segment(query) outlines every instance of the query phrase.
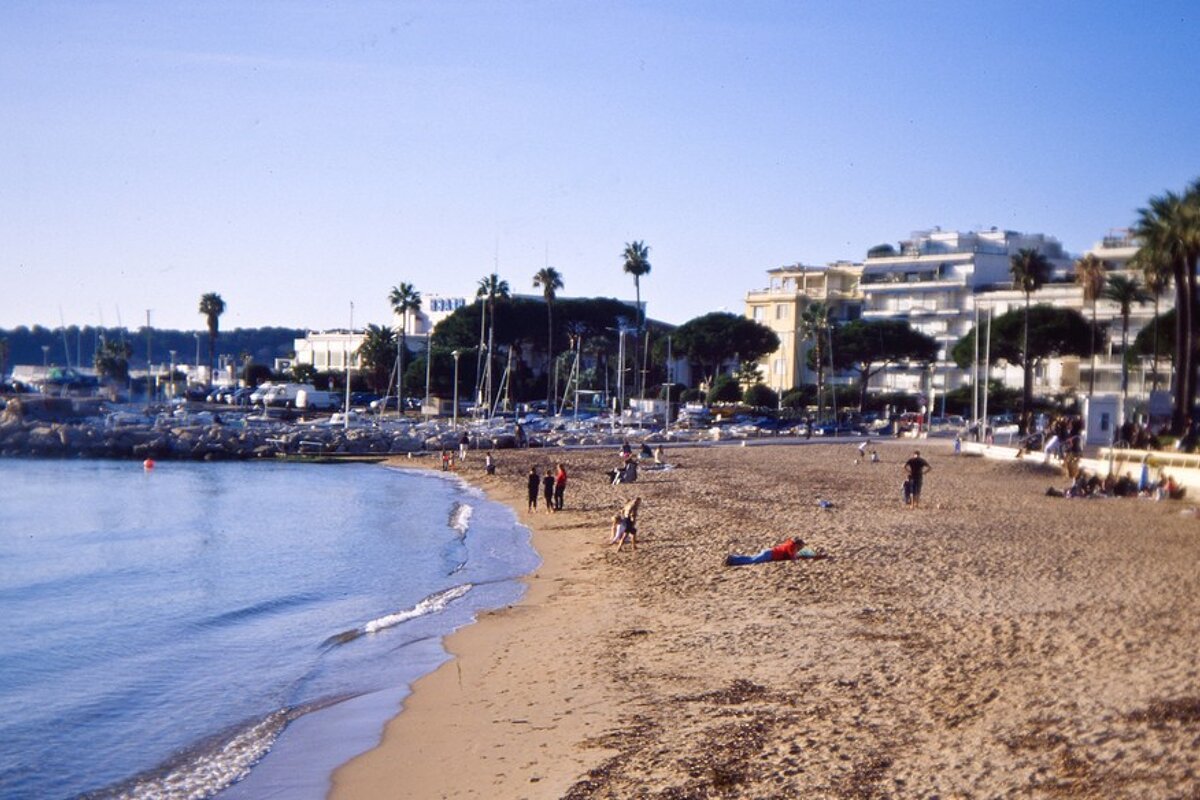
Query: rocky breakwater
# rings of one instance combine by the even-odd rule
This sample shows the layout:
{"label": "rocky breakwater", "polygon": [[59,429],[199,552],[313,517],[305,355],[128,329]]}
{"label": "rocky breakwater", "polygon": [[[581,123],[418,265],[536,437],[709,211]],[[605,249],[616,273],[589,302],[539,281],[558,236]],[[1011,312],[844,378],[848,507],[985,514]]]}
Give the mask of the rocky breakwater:
{"label": "rocky breakwater", "polygon": [[256,424],[244,418],[223,423],[199,414],[183,420],[161,415],[153,418],[134,414],[120,414],[56,421],[24,416],[20,403],[10,403],[0,416],[0,456],[207,460],[249,459],[304,455],[382,455],[425,450],[426,437],[404,429],[390,430],[366,427],[344,428],[336,426],[280,423]]}

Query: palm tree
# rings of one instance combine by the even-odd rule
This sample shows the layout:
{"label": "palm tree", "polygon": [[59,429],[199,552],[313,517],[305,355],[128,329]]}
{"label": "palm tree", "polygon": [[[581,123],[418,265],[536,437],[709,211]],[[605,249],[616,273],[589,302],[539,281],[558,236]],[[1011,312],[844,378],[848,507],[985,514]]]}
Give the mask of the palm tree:
{"label": "palm tree", "polygon": [[799,316],[799,327],[802,339],[812,339],[817,373],[817,394],[818,416],[820,418],[822,408],[824,367],[823,344],[829,323],[830,308],[825,301],[810,301]]}
{"label": "palm tree", "polygon": [[1015,286],[1025,294],[1025,306],[1022,347],[1023,384],[1021,432],[1027,434],[1032,406],[1032,360],[1028,355],[1029,312],[1031,295],[1042,287],[1049,279],[1052,269],[1050,262],[1043,254],[1032,248],[1023,248],[1010,258],[1010,271]]}
{"label": "palm tree", "polygon": [[1094,393],[1096,364],[1095,357],[1096,317],[1096,302],[1104,288],[1107,266],[1105,262],[1093,254],[1088,254],[1075,262],[1075,282],[1083,287],[1084,301],[1091,304],[1092,312],[1092,330],[1090,336],[1090,357],[1091,363],[1088,394],[1089,399]]}
{"label": "palm tree", "polygon": [[363,340],[357,351],[363,368],[371,377],[372,388],[377,392],[385,391],[389,383],[389,362],[394,360],[396,349],[396,338],[392,327],[369,324],[365,330]]}
{"label": "palm tree", "polygon": [[510,294],[508,282],[501,279],[495,272],[478,281],[477,297],[483,305],[484,313],[481,319],[481,358],[484,350],[482,339],[483,325],[486,318],[488,325],[488,336],[486,348],[487,354],[487,363],[486,368],[477,379],[477,397],[482,398],[479,392],[478,380],[485,380],[484,386],[488,397],[487,403],[490,408],[492,401],[491,395],[492,387],[492,358],[494,342],[495,302],[498,298],[508,298]]}
{"label": "palm tree", "polygon": [[209,385],[212,385],[213,368],[215,356],[215,346],[219,330],[219,318],[226,309],[226,304],[218,293],[207,293],[201,296],[199,304],[199,313],[206,317],[209,337]]}
{"label": "palm tree", "polygon": [[555,268],[548,266],[537,272],[533,278],[533,288],[542,288],[547,307],[548,323],[547,346],[547,414],[553,415],[554,411],[554,390],[551,379],[553,368],[553,303],[556,298],[556,292],[564,287],[562,276]]}
{"label": "palm tree", "polygon": [[[1171,265],[1169,259],[1165,257],[1152,246],[1148,245],[1140,248],[1129,261],[1130,267],[1141,271],[1144,286],[1150,295],[1154,305],[1153,317],[1157,321],[1159,314],[1160,296],[1165,292],[1171,281]],[[1153,328],[1152,361],[1151,377],[1152,381],[1151,393],[1158,392],[1158,327],[1156,323]]]}
{"label": "palm tree", "polygon": [[1197,261],[1200,257],[1200,183],[1196,183],[1182,196],[1170,191],[1159,197],[1151,197],[1147,208],[1139,209],[1138,218],[1133,230],[1140,247],[1139,253],[1150,248],[1143,261],[1169,265],[1175,288],[1176,328],[1173,387],[1172,432],[1182,435],[1196,398],[1195,360],[1194,355],[1196,305],[1195,290],[1195,276]]}
{"label": "palm tree", "polygon": [[644,322],[644,315],[640,299],[640,278],[651,272],[651,265],[648,259],[649,248],[641,241],[636,241],[626,244],[623,254],[623,272],[634,276],[638,319],[637,330],[637,345],[635,349],[635,368],[642,380],[644,389],[644,378],[641,374],[640,358],[642,329]]}
{"label": "palm tree", "polygon": [[1101,294],[1103,298],[1115,303],[1119,306],[1122,323],[1122,398],[1127,397],[1128,379],[1128,363],[1127,359],[1129,318],[1131,313],[1131,308],[1134,303],[1141,305],[1152,299],[1135,277],[1118,274],[1110,276]]}
{"label": "palm tree", "polygon": [[404,411],[403,379],[404,369],[404,356],[406,352],[406,332],[410,312],[419,312],[421,308],[421,294],[409,283],[401,282],[398,286],[394,287],[389,294],[389,302],[394,313],[402,316],[402,323],[400,327],[400,334],[397,344],[397,405],[398,415],[403,415]]}

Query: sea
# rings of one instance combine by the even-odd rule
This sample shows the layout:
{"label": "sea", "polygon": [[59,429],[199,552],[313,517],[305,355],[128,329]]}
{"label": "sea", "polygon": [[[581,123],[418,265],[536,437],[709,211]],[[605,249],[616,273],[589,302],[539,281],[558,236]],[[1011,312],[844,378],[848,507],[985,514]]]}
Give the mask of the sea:
{"label": "sea", "polygon": [[375,464],[223,463],[161,462],[148,469],[140,462],[0,459],[0,796],[9,800],[71,798],[324,798],[335,768],[379,743],[384,724],[398,713],[413,681],[448,659],[442,639],[486,610],[514,603],[525,590],[520,579],[539,564],[527,531],[509,508],[486,500],[478,490],[438,472],[394,469]]}

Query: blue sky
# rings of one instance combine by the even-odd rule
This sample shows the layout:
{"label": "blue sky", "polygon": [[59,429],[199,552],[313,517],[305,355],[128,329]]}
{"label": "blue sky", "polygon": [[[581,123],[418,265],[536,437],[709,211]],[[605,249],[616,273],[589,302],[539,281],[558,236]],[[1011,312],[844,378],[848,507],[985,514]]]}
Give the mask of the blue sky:
{"label": "blue sky", "polygon": [[1078,254],[1113,228],[1128,225],[1149,197],[1200,178],[1200,87],[1191,58],[1200,30],[1195,3],[519,2],[58,2],[10,0],[0,5],[0,301],[0,328],[26,324],[143,324],[149,308],[155,327],[199,328],[199,295],[215,290],[228,302],[222,328],[270,325],[323,328],[357,324],[388,322],[387,290],[405,280],[425,294],[471,296],[479,279],[495,270],[518,292],[532,292],[531,275],[548,263],[565,275],[565,294],[633,297],[633,281],[620,270],[625,242],[645,240],[653,267],[641,286],[651,317],[677,323],[721,307],[740,312],[746,291],[766,285],[765,270],[784,264],[862,258],[869,247],[926,228],[1002,228],[1052,234]]}

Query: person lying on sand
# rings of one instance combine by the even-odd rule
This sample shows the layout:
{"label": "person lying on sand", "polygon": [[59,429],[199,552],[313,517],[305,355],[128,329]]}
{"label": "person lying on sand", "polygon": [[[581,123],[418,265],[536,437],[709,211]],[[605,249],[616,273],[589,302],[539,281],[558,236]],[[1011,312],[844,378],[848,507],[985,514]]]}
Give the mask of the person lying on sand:
{"label": "person lying on sand", "polygon": [[801,559],[817,560],[827,558],[829,554],[807,547],[802,539],[793,538],[773,547],[765,549],[754,555],[746,555],[732,554],[726,557],[725,566],[732,566]]}

